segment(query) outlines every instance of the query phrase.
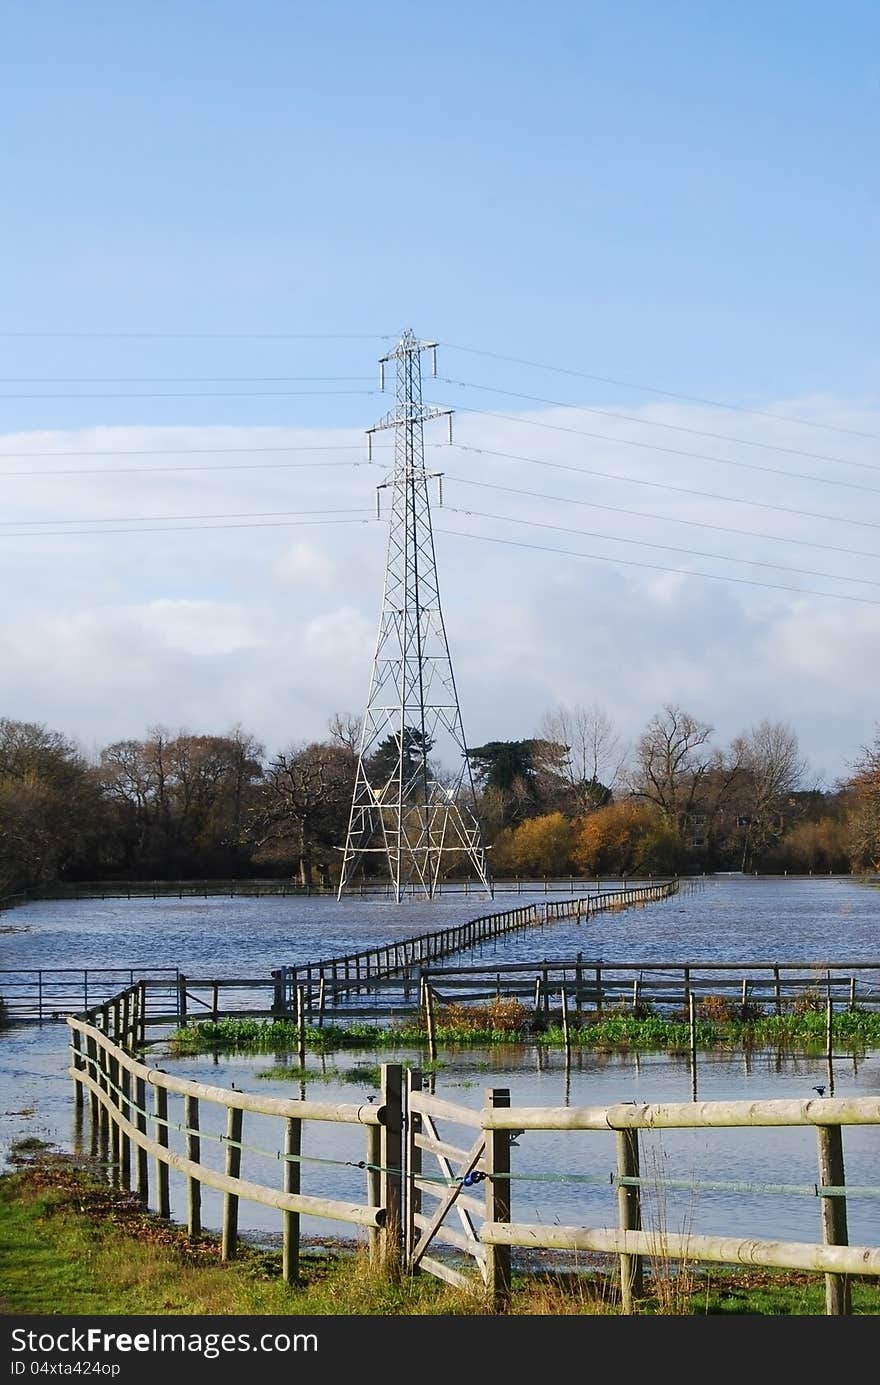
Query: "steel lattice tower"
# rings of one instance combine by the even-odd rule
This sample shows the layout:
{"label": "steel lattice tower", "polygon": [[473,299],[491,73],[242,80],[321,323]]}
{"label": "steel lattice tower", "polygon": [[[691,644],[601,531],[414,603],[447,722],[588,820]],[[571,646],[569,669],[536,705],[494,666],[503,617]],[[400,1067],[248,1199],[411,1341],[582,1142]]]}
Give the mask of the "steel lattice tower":
{"label": "steel lattice tower", "polygon": [[[361,728],[356,776],[338,894],[341,898],[365,855],[384,856],[398,903],[409,889],[433,898],[448,870],[465,862],[491,895],[471,771],[440,601],[428,490],[429,473],[425,469],[423,425],[429,419],[448,415],[451,429],[451,412],[422,405],[421,353],[431,350],[436,367],[436,343],[419,342],[410,330],[380,362],[380,388],[385,387],[385,365],[396,363],[396,407],[367,433],[371,448],[373,432],[394,429],[394,467],[380,489],[390,489],[391,505],[384,593],[366,711]],[[454,763],[442,781],[434,767],[434,756]]]}

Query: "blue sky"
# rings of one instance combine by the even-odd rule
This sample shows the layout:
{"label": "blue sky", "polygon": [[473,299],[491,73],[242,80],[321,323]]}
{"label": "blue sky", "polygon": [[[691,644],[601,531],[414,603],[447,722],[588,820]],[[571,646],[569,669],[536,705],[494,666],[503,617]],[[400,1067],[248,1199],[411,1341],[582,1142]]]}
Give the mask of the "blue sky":
{"label": "blue sky", "polygon": [[[115,429],[114,446],[155,445],[214,445],[218,429],[362,432],[388,405],[370,396],[383,340],[407,327],[451,345],[443,365],[456,379],[570,403],[635,411],[655,430],[661,398],[632,387],[580,380],[452,350],[457,345],[813,421],[812,431],[668,399],[666,422],[856,460],[865,481],[875,444],[828,427],[877,434],[878,107],[880,103],[880,12],[876,4],[754,3],[398,5],[235,3],[71,4],[7,3],[0,24],[3,214],[0,230],[0,451],[98,450],[98,430]],[[133,648],[142,612],[161,644],[162,626],[153,604],[205,602],[239,605],[242,626],[274,600],[256,577],[246,592],[229,570],[229,546],[242,545],[240,572],[286,561],[282,532],[271,554],[247,548],[254,535],[172,540],[157,564],[157,540],[38,541],[0,554],[8,586],[30,571],[30,630],[125,610]],[[632,733],[666,696],[684,702],[702,677],[695,710],[735,735],[735,717],[785,713],[785,670],[767,682],[768,615],[731,588],[690,581],[669,618],[699,667],[670,672],[658,647],[625,711]],[[186,494],[70,484],[10,494],[9,520],[72,516],[168,514],[293,507],[282,489],[219,494],[216,477]],[[808,681],[793,702],[816,765],[830,777],[872,732],[871,688],[859,686],[832,731],[822,713],[842,651],[819,671],[802,602],[796,674]],[[32,702],[52,724],[95,741],[122,719],[90,703],[88,683],[45,697],[46,667],[28,673],[25,635],[18,672],[0,686],[7,715],[24,715]],[[233,720],[238,698],[268,740],[321,732],[326,714],[297,695],[295,669],[271,696],[254,696],[244,667],[217,715]],[[129,703],[131,735],[154,721],[195,720],[217,675],[180,649],[175,672]],[[501,555],[479,577],[488,599],[514,581],[523,613],[549,601],[539,557],[504,569]],[[741,471],[731,494],[821,512],[829,493]],[[613,633],[629,610],[635,630],[648,600],[630,569],[595,578]],[[724,603],[733,602],[737,662],[752,660],[753,683],[724,708],[732,645],[708,662]],[[374,587],[328,597],[327,619],[349,606],[368,627],[376,623],[382,552],[373,536]],[[823,604],[835,632],[847,616],[850,651],[876,631],[876,611]],[[552,689],[541,686],[515,699],[506,735],[529,734]],[[603,699],[617,701],[612,648],[603,669],[581,673]],[[474,718],[488,739],[491,678],[473,682]],[[121,669],[108,614],[94,667]],[[311,550],[318,569],[343,555],[338,530],[323,553],[316,528]],[[840,492],[837,512],[865,517],[874,499]],[[518,414],[537,405],[484,395],[480,407]],[[152,398],[48,398],[124,391],[128,379]],[[719,477],[702,464],[683,479],[718,492]],[[652,475],[675,481],[678,461],[655,454]],[[329,376],[322,399],[288,377]],[[523,429],[512,451],[534,454],[539,438]],[[563,631],[572,611],[564,606],[539,628]],[[461,405],[476,396],[444,385],[442,402]],[[361,683],[325,710],[362,701]],[[767,460],[803,471],[805,462],[783,454]],[[622,581],[619,611],[603,584]],[[623,446],[609,466],[634,463]],[[292,596],[276,593],[281,621]]]}

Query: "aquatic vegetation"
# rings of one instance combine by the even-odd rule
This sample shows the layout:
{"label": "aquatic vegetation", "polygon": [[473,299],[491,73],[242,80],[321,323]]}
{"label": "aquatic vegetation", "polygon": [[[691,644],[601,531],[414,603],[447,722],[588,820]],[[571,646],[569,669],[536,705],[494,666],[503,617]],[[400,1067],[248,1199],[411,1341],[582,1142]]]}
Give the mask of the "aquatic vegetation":
{"label": "aquatic vegetation", "polygon": [[[479,1006],[449,1005],[438,1009],[434,1026],[435,1045],[476,1047],[505,1043],[539,1043],[553,1048],[564,1047],[567,1040],[560,1012],[540,1016],[518,1002],[502,1001]],[[754,1007],[733,1007],[728,1013],[703,1007],[695,1019],[694,1038],[696,1048],[773,1046],[822,1051],[827,1039],[827,1017],[823,1010],[796,1009],[780,1014],[756,1014]],[[593,1011],[568,1025],[569,1047],[599,1050],[688,1050],[691,1040],[689,1021],[680,1016],[655,1013],[646,1008],[617,1007],[613,1010]],[[223,1050],[242,1053],[299,1052],[299,1033],[295,1023],[285,1019],[227,1019],[216,1021],[201,1021],[177,1030],[169,1041],[172,1051],[182,1054]],[[362,1048],[371,1050],[428,1046],[427,1026],[420,1019],[402,1023],[305,1026],[303,1048],[313,1053]],[[833,1044],[857,1052],[880,1045],[880,1013],[856,1009],[836,1012],[832,1019]]]}

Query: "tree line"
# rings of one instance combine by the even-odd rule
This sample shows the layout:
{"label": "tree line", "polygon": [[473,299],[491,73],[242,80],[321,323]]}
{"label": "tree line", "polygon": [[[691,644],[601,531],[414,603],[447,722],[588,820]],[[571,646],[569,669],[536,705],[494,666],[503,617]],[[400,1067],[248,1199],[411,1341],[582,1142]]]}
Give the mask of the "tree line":
{"label": "tree line", "polygon": [[[546,716],[531,738],[491,742],[467,749],[491,871],[495,878],[714,871],[880,871],[880,728],[839,783],[829,789],[810,784],[795,732],[787,723],[764,720],[722,746],[715,743],[713,728],[680,706],[667,704],[651,718],[633,744],[627,744],[600,707],[561,707]],[[359,724],[351,715],[335,714],[323,740],[296,742],[271,756],[257,738],[238,726],[221,736],[152,727],[142,739],[118,740],[89,757],[65,734],[36,723],[0,718],[0,895],[89,879],[154,879],[292,877],[304,884],[335,882],[345,840],[357,759]],[[376,750],[374,770],[385,772],[401,753],[393,736]],[[431,754],[413,729],[405,729],[404,754]]]}

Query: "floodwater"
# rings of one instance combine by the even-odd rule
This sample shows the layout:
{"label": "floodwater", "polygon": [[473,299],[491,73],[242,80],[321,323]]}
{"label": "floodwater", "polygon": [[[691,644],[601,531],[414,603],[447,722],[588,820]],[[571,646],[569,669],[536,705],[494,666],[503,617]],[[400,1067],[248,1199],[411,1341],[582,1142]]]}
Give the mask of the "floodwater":
{"label": "floodwater", "polygon": [[[132,900],[35,903],[2,916],[1,967],[177,966],[190,975],[256,975],[446,926],[539,898],[498,893],[495,900],[451,894],[433,902],[290,897]],[[700,879],[669,900],[577,921],[565,920],[484,944],[459,960],[507,962],[583,955],[596,961],[802,961],[806,963],[880,961],[880,890],[855,879],[723,877]],[[809,1097],[830,1084],[825,1056],[794,1053],[699,1053],[695,1074],[680,1055],[574,1053],[568,1067],[561,1051],[532,1046],[440,1052],[438,1069],[428,1079],[438,1096],[478,1109],[488,1088],[509,1088],[513,1105],[575,1106],[638,1102]],[[658,1230],[809,1241],[821,1240],[816,1134],[802,1128],[655,1132],[642,1136],[643,1223]],[[526,1132],[512,1150],[512,1218],[517,1221],[588,1225],[616,1225],[615,1148],[611,1132]],[[9,1167],[10,1144],[23,1135],[37,1136],[63,1149],[82,1149],[67,1072],[66,1025],[18,1025],[3,1033],[0,1051],[0,1167]],[[412,1050],[366,1054],[349,1051],[309,1057],[307,1081],[282,1074],[297,1055],[154,1057],[167,1070],[222,1086],[234,1085],[275,1095],[360,1103],[379,1098],[378,1061],[423,1065],[426,1055]],[[365,1128],[309,1123],[304,1130],[302,1192],[345,1200],[364,1200]],[[850,1244],[880,1245],[880,1128],[843,1128]],[[280,1185],[280,1121],[245,1114],[243,1176]],[[830,1078],[836,1096],[880,1096],[880,1049],[862,1054],[836,1053]],[[280,1214],[242,1202],[241,1233],[266,1244],[278,1238]],[[202,1102],[202,1158],[217,1169],[223,1166],[219,1109]],[[304,1235],[356,1237],[347,1224],[303,1217]],[[220,1227],[220,1195],[203,1190],[205,1227]],[[447,1124],[440,1138],[467,1149],[475,1132]],[[172,1174],[172,1216],[185,1218],[183,1182]],[[445,1175],[426,1155],[425,1170],[442,1185]],[[172,1130],[171,1147],[183,1149],[181,1132]],[[170,1119],[183,1121],[172,1100]]]}

